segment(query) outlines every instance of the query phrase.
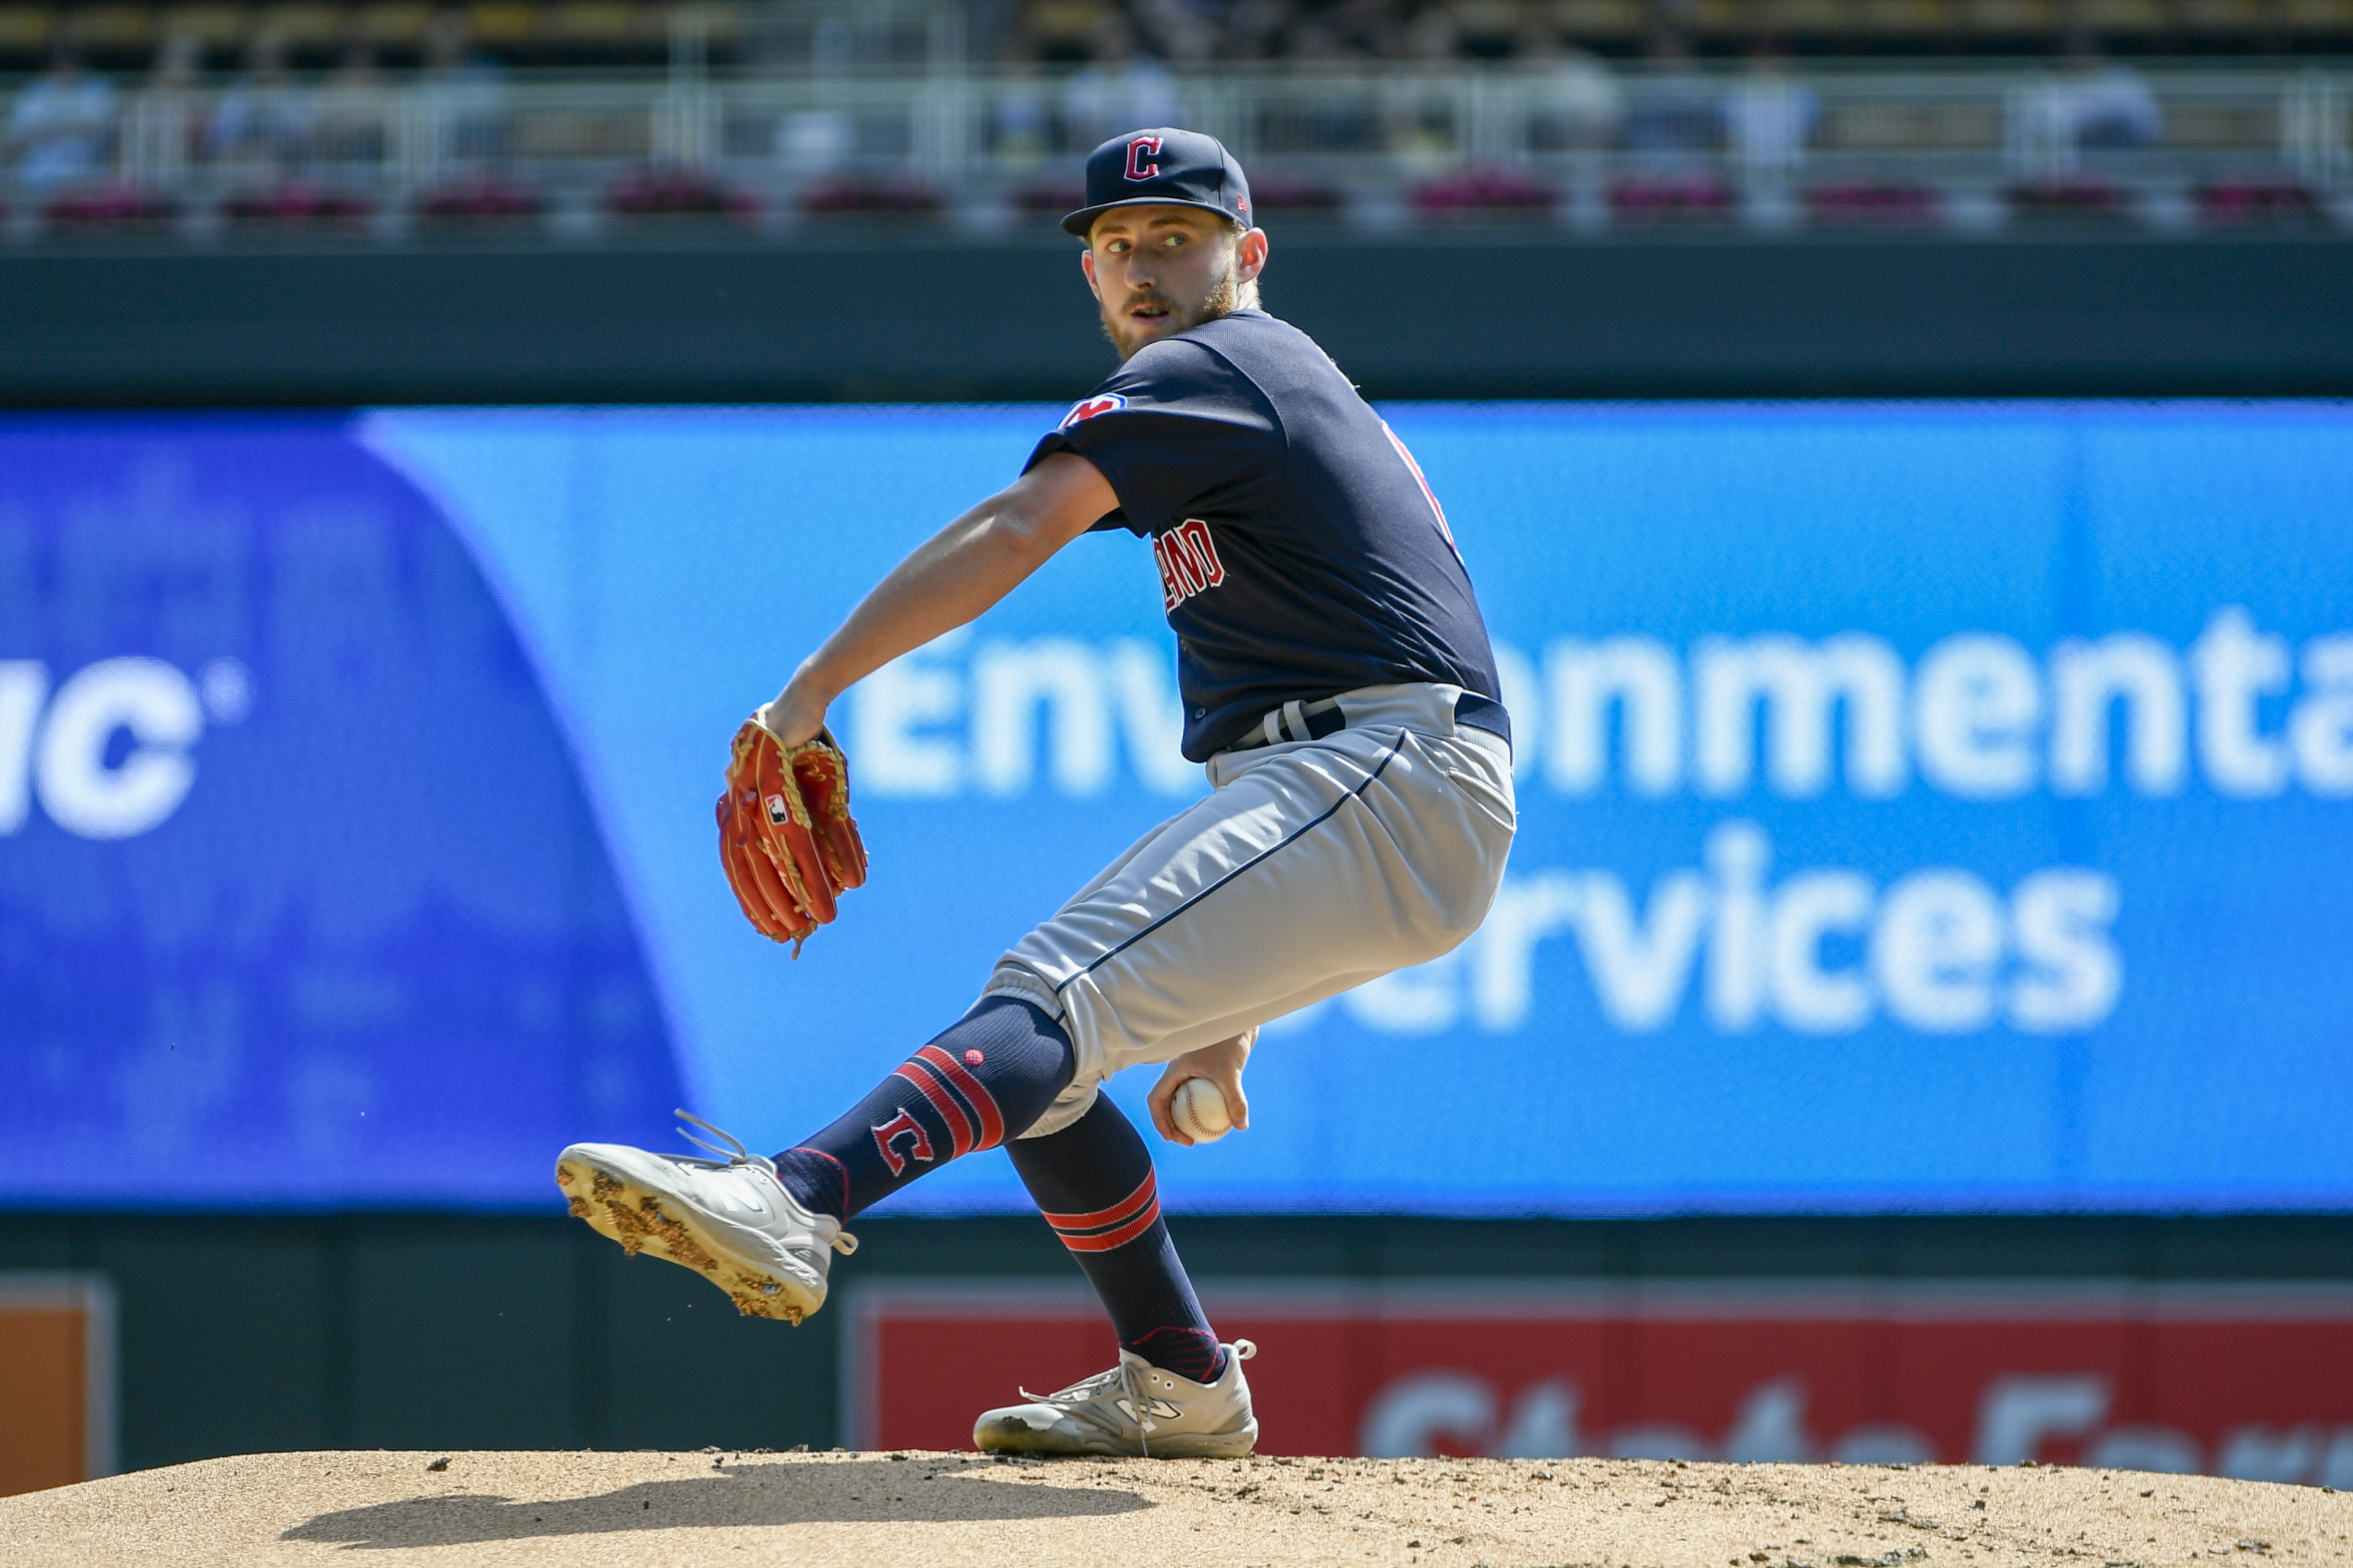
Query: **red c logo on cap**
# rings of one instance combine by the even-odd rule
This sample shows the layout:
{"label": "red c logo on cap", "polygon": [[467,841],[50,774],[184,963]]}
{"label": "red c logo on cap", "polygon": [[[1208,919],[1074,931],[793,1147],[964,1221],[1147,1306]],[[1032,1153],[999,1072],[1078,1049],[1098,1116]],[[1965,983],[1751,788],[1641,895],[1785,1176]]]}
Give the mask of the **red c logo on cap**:
{"label": "red c logo on cap", "polygon": [[1158,177],[1160,171],[1157,160],[1163,146],[1163,138],[1140,136],[1132,140],[1128,145],[1124,177],[1131,182],[1141,182]]}

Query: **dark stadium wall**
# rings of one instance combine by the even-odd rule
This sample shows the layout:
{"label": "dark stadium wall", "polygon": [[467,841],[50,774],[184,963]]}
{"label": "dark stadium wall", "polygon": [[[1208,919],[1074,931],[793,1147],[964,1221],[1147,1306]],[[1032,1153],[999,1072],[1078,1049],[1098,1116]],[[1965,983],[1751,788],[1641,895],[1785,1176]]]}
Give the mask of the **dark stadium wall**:
{"label": "dark stadium wall", "polygon": [[[16,406],[1057,399],[1077,396],[1109,366],[1065,240],[877,237],[871,232],[779,246],[717,242],[596,247],[226,248],[201,254],[20,249],[0,258],[0,402]],[[2121,231],[2025,229],[1978,241],[1879,233],[1769,241],[1684,232],[1569,245],[1538,230],[1384,237],[1306,226],[1277,230],[1268,305],[1310,330],[1375,397],[1606,397],[2337,395],[2353,392],[2353,240],[2287,233],[2157,240]]]}
{"label": "dark stadium wall", "polygon": [[[841,1358],[848,1312],[832,1309],[801,1331],[736,1317],[720,1294],[670,1265],[634,1262],[568,1219],[420,1214],[299,1216],[12,1215],[0,1221],[0,1271],[94,1271],[111,1278],[119,1304],[121,1468],[133,1469],[237,1452],[322,1448],[827,1447],[842,1440]],[[1626,1222],[1477,1221],[1354,1216],[1176,1218],[1177,1240],[1205,1282],[1254,1276],[1338,1284],[1512,1279],[1526,1282],[1803,1279],[2198,1282],[2353,1280],[2353,1216],[1687,1219]],[[1007,1216],[866,1221],[860,1257],[837,1275],[843,1285],[907,1276],[1075,1285],[1078,1274],[1041,1223]],[[1005,1366],[1005,1393],[1030,1371]]]}

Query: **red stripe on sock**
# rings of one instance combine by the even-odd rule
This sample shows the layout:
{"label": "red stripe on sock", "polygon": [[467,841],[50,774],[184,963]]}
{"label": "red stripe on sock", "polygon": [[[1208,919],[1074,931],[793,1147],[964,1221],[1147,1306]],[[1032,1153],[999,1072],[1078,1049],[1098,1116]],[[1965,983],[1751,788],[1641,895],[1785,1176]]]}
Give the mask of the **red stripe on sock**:
{"label": "red stripe on sock", "polygon": [[990,1093],[961,1063],[937,1047],[926,1045],[915,1056],[937,1070],[965,1097],[979,1118],[981,1136],[977,1147],[984,1150],[997,1147],[1004,1142],[1005,1131],[1001,1112]]}
{"label": "red stripe on sock", "polygon": [[1094,1213],[1071,1215],[1043,1213],[1043,1216],[1057,1232],[1086,1231],[1125,1223],[1143,1205],[1156,1204],[1156,1173],[1148,1168],[1146,1173],[1137,1188],[1111,1206]]}
{"label": "red stripe on sock", "polygon": [[1162,1216],[1155,1198],[1143,1213],[1117,1229],[1092,1235],[1076,1236],[1063,1234],[1062,1238],[1067,1248],[1075,1252],[1100,1252],[1111,1250],[1129,1243],[1150,1229]]}
{"label": "red stripe on sock", "polygon": [[953,1144],[953,1158],[960,1158],[974,1151],[972,1124],[963,1110],[944,1090],[934,1081],[923,1064],[912,1061],[896,1068],[894,1074],[917,1087],[947,1123]]}

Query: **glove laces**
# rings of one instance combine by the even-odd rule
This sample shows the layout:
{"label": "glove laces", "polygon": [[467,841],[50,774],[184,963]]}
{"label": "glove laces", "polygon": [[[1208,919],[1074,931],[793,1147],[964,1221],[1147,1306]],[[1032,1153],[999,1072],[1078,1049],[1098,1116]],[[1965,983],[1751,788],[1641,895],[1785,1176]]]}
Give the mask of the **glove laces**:
{"label": "glove laces", "polygon": [[[741,1166],[761,1171],[788,1199],[791,1194],[784,1189],[773,1160],[751,1153],[743,1142],[729,1132],[681,1108],[674,1108],[674,1115],[714,1135],[728,1146],[723,1148],[701,1137],[682,1125],[675,1129],[684,1140],[722,1159],[730,1168]],[[852,1255],[860,1246],[856,1237],[838,1227],[828,1243],[834,1251],[845,1257]]]}

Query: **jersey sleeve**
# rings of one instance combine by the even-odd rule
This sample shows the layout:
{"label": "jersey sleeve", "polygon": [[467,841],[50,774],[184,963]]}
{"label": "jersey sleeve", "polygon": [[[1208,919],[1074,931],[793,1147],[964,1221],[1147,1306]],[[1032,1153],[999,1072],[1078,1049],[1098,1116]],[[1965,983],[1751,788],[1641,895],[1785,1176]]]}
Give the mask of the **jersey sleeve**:
{"label": "jersey sleeve", "polygon": [[1215,353],[1177,338],[1146,347],[1066,415],[1059,426],[1038,443],[1024,470],[1058,450],[1084,456],[1106,477],[1121,504],[1094,528],[1124,528],[1141,535],[1153,534],[1191,515],[1245,509],[1250,495],[1280,479],[1284,458],[1283,434],[1271,404],[1248,378]]}

